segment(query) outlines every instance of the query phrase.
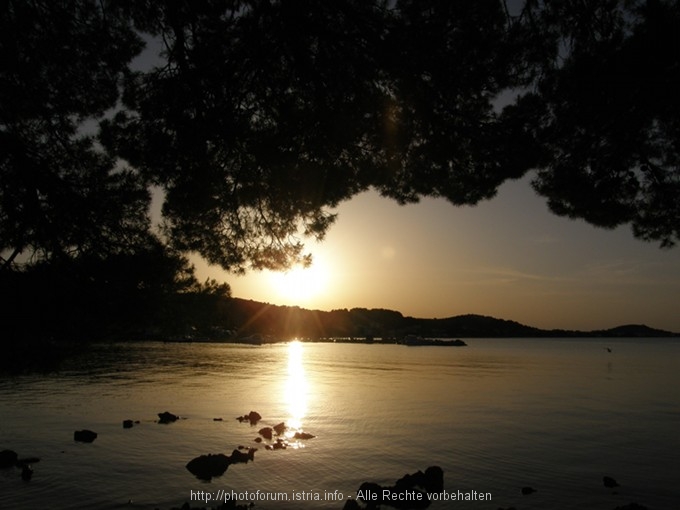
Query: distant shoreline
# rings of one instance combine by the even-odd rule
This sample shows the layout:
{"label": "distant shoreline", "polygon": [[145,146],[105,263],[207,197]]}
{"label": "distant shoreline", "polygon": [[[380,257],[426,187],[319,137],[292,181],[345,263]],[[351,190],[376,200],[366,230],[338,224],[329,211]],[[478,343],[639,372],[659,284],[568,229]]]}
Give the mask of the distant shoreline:
{"label": "distant shoreline", "polygon": [[[404,338],[411,336],[426,338],[500,338],[515,337],[519,338],[554,337],[574,338],[579,337],[680,337],[680,334],[650,327],[642,324],[626,324],[607,329],[588,331],[553,329],[548,330],[525,325],[515,321],[473,314],[431,319],[410,317],[393,310],[356,308],[327,311],[311,310],[293,306],[276,305],[233,297],[228,300],[226,315],[234,319],[229,325],[220,331],[222,337],[245,337],[256,334],[287,338],[297,337],[312,338]],[[201,336],[213,336],[217,332],[196,331]]]}

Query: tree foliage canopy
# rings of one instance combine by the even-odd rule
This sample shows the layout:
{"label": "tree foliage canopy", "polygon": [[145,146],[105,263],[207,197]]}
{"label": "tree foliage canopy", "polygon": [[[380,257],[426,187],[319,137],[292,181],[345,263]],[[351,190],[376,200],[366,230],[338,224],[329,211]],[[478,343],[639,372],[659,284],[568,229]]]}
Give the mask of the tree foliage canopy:
{"label": "tree foliage canopy", "polygon": [[85,132],[84,127],[103,116],[118,101],[120,76],[124,73],[131,58],[141,50],[143,44],[125,18],[102,11],[97,2],[79,0],[47,2],[3,1],[0,15],[0,233],[1,249],[8,252],[8,263],[22,252],[50,259],[85,253],[113,253],[129,251],[148,235],[147,207],[149,196],[146,185],[133,170],[116,169],[116,157],[98,148],[94,134]]}
{"label": "tree foliage canopy", "polygon": [[[669,246],[678,241],[680,225],[680,41],[680,4],[669,0],[544,1],[458,0],[233,0],[229,1],[133,0],[3,0],[0,15],[0,245],[5,267],[23,252],[47,259],[86,254],[103,256],[134,251],[154,241],[148,215],[150,184],[165,190],[163,242],[180,251],[193,251],[231,271],[268,267],[279,269],[303,258],[303,236],[321,238],[333,222],[332,208],[369,187],[404,204],[427,196],[442,197],[455,204],[473,204],[493,196],[501,183],[535,170],[534,186],[555,212],[606,227],[630,223],[636,236]],[[142,70],[131,63],[142,51],[144,38],[162,42],[160,60]]]}

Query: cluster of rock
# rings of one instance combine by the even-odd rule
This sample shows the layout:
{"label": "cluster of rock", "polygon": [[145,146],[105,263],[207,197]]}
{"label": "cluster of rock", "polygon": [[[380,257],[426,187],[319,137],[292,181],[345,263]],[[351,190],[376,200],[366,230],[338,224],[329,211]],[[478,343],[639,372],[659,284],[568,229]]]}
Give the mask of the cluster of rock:
{"label": "cluster of rock", "polygon": [[0,451],[0,469],[6,469],[17,468],[21,470],[20,475],[23,481],[28,481],[32,478],[33,472],[32,465],[40,461],[40,459],[36,457],[19,458],[18,454],[14,451],[8,449]]}
{"label": "cluster of rock", "polygon": [[[348,499],[345,503],[343,510],[373,510],[385,506],[406,510],[414,510],[429,507],[430,499],[427,494],[442,492],[444,487],[444,474],[442,468],[438,466],[430,466],[423,472],[419,470],[413,474],[408,474],[396,481],[394,486],[384,486],[371,482],[363,482],[357,492],[357,499]],[[402,494],[409,493],[409,498],[396,498],[389,495]],[[365,504],[365,508],[356,500],[361,499]]]}
{"label": "cluster of rock", "polygon": [[236,418],[239,422],[243,423],[244,422],[248,422],[252,425],[256,425],[262,418],[262,417],[258,412],[254,411],[250,411],[249,413],[242,416],[240,416]]}
{"label": "cluster of rock", "polygon": [[[229,455],[221,453],[201,455],[191,460],[186,467],[193,475],[202,480],[209,481],[214,477],[223,475],[230,465],[237,463],[246,463],[254,460],[254,454],[258,448],[240,446]],[[259,436],[255,438],[254,442],[261,443],[263,438],[273,442],[265,445],[265,449],[270,450],[286,449],[289,445],[284,436],[288,428],[283,421],[271,427],[264,427],[258,430]],[[262,420],[262,416],[256,411],[252,411],[236,418],[241,423],[248,423],[252,426],[256,425]],[[297,431],[292,437],[298,440],[304,440],[314,438],[312,434]],[[221,421],[221,418],[215,418],[216,421]]]}
{"label": "cluster of rock", "polygon": [[247,463],[254,460],[254,454],[257,448],[249,448],[244,453],[245,447],[239,445],[239,448],[234,450],[230,456],[222,454],[212,454],[202,455],[193,459],[187,463],[186,467],[193,475],[202,480],[209,481],[214,477],[221,476],[227,470],[230,465],[238,463]]}
{"label": "cluster of rock", "polygon": [[[618,482],[613,478],[609,476],[603,476],[603,485],[607,488],[614,488],[619,487]],[[520,489],[523,496],[524,495],[529,495],[538,491],[530,486],[525,486]],[[513,510],[511,508],[507,510]],[[502,508],[498,510],[503,510]]]}
{"label": "cluster of rock", "polygon": [[[14,467],[21,469],[21,478],[26,481],[30,481],[34,473],[32,465],[40,461],[38,457],[32,457],[20,459],[14,450],[4,450],[0,452],[0,469],[8,469]],[[82,429],[80,430],[75,430],[73,434],[73,441],[83,443],[92,443],[98,438],[98,433],[88,429]],[[178,420],[180,417],[166,411],[158,414],[160,424],[167,424]],[[122,422],[124,428],[132,428],[134,424],[139,424],[140,420],[134,420],[127,419]]]}
{"label": "cluster of rock", "polygon": [[[193,459],[186,464],[186,469],[199,479],[209,481],[214,477],[223,475],[231,464],[254,462],[254,455],[258,448],[239,446],[229,456],[222,453],[201,455]],[[26,481],[30,480],[33,474],[32,464],[39,462],[39,458],[32,457],[21,459],[14,450],[2,450],[0,454],[0,469],[21,468],[21,477]],[[267,450],[285,449],[289,444],[283,437],[288,428],[283,421],[271,427],[263,427],[258,431],[259,435],[255,440],[261,442],[263,437],[272,442],[275,433],[277,437],[273,443],[265,445]],[[89,429],[74,430],[73,437],[74,441],[82,443],[93,443],[97,438],[99,434]],[[181,417],[167,410],[158,414],[158,424],[170,424],[178,421]],[[246,422],[254,426],[262,420],[262,416],[254,410],[236,419],[240,422]],[[314,435],[304,432],[296,431],[292,438],[298,440],[314,439]],[[236,505],[232,502],[228,502],[217,508],[221,510],[239,510],[247,507]],[[123,428],[128,429],[141,422],[137,420],[126,419],[122,421]],[[195,510],[186,503],[180,510]],[[222,418],[214,418],[214,421],[222,421]]]}
{"label": "cluster of rock", "polygon": [[[342,510],[375,510],[383,506],[387,506],[403,510],[415,510],[428,507],[431,503],[428,494],[442,492],[444,488],[443,470],[437,466],[430,466],[423,472],[419,470],[415,473],[405,475],[392,486],[384,486],[371,482],[363,482],[357,492],[357,499],[348,499]],[[231,464],[254,462],[254,455],[258,448],[239,446],[229,455],[219,453],[198,456],[187,463],[186,469],[199,479],[209,481],[214,477],[223,475]],[[0,451],[0,469],[17,468],[21,470],[21,478],[26,481],[31,480],[33,473],[32,465],[40,461],[37,457],[20,458],[15,451],[7,449]],[[288,428],[283,421],[272,427],[263,427],[257,433],[268,440],[274,439],[274,433],[278,436],[273,444],[266,445],[266,449],[285,449],[288,443],[282,437]],[[248,505],[239,505],[231,500],[219,506],[209,509],[202,507],[191,507],[187,502],[181,507],[170,510],[244,510],[252,507],[252,503]],[[91,443],[98,437],[97,433],[87,429],[74,431],[74,441]],[[256,411],[251,412],[236,419],[255,425],[263,418]],[[176,422],[180,417],[166,411],[158,414],[160,423],[164,424]],[[644,506],[634,502],[623,506],[618,506],[613,510],[649,510]],[[621,485],[611,476],[603,476],[602,481],[605,488],[615,488]],[[312,439],[314,435],[303,432],[296,432],[292,437],[296,439]],[[538,491],[532,487],[526,486],[519,489],[523,495],[529,495]],[[399,499],[388,495],[406,492],[411,494],[411,498]],[[140,421],[124,420],[123,425],[125,429]],[[515,507],[503,508],[497,510],[516,510]]]}
{"label": "cluster of rock", "polygon": [[[74,442],[92,443],[98,436],[97,432],[87,429],[74,431]],[[180,417],[172,413],[165,411],[157,414],[159,418],[158,423],[161,424],[168,424],[177,421]],[[122,423],[124,429],[132,428],[134,424],[140,424],[139,420],[124,419]]]}
{"label": "cluster of rock", "polygon": [[[272,427],[265,427],[259,430],[258,433],[262,438],[258,437],[254,440],[259,443],[264,438],[270,441],[273,439],[274,432],[278,436],[273,443],[265,445],[265,449],[271,450],[286,449],[289,445],[288,441],[282,437],[288,429],[284,422],[282,422]],[[292,437],[292,439],[301,440],[313,439],[315,436],[309,433],[297,431]]]}
{"label": "cluster of rock", "polygon": [[[647,507],[634,502],[627,505],[617,507],[613,510],[648,510]],[[602,480],[604,487],[609,488],[615,488],[621,485],[613,478],[609,476],[603,476]],[[529,495],[538,491],[531,486],[525,486],[520,489],[522,495]],[[515,507],[501,508],[499,506],[498,510],[517,510]]]}
{"label": "cluster of rock", "polygon": [[[274,442],[265,445],[265,449],[270,450],[276,450],[285,449],[289,446],[289,442],[284,438],[285,434],[288,428],[283,421],[275,425],[263,427],[258,430],[258,436],[253,440],[257,443],[262,443],[263,439]],[[256,411],[250,411],[249,413],[235,418],[241,423],[246,422],[253,426],[258,424],[262,420],[262,416]],[[308,440],[317,436],[306,432],[296,431],[291,438],[297,440]],[[278,437],[274,438],[275,434]]]}

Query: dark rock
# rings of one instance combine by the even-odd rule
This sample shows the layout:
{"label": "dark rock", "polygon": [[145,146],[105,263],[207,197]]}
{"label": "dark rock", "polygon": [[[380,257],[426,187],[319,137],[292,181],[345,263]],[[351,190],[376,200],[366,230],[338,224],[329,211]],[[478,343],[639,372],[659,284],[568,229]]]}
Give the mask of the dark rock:
{"label": "dark rock", "polygon": [[275,450],[286,449],[288,445],[286,442],[280,439],[277,439],[274,443],[270,445],[266,445],[265,448],[268,450]]}
{"label": "dark rock", "polygon": [[262,438],[261,437],[257,437],[253,440],[257,443],[261,443],[262,442]]}
{"label": "dark rock", "polygon": [[273,429],[270,427],[265,427],[261,429],[258,432],[261,436],[268,440],[271,440],[273,436]]}
{"label": "dark rock", "polygon": [[296,432],[294,436],[294,439],[303,440],[311,439],[317,437],[313,435],[308,433],[302,432]]}
{"label": "dark rock", "polygon": [[418,486],[422,486],[425,482],[425,476],[423,472],[419,470],[419,471],[413,474],[408,474],[404,475],[401,479],[397,480],[396,485],[399,489],[407,489],[412,488]]}
{"label": "dark rock", "polygon": [[276,442],[271,445],[273,450],[286,449],[287,449],[288,444],[286,442],[279,440],[276,441]]}
{"label": "dark rock", "polygon": [[362,510],[361,507],[357,501],[353,499],[347,499],[343,507],[343,510]]}
{"label": "dark rock", "polygon": [[186,465],[186,469],[190,471],[195,476],[200,479],[210,481],[212,477],[221,476],[228,468],[231,463],[231,458],[221,454],[209,455],[202,455],[193,459]]}
{"label": "dark rock", "polygon": [[133,420],[129,420],[129,419],[123,421],[123,428],[127,429],[132,428],[134,423]]}
{"label": "dark rock", "polygon": [[232,464],[237,463],[246,463],[250,461],[254,461],[254,452],[258,450],[255,448],[250,448],[247,453],[240,451],[237,449],[233,450],[230,458]]}
{"label": "dark rock", "polygon": [[527,486],[521,488],[521,493],[524,495],[529,495],[535,492],[537,492],[537,490],[531,487]]}
{"label": "dark rock", "polygon": [[74,431],[74,441],[80,442],[91,443],[98,437],[97,433],[90,430],[84,429],[85,430]]}
{"label": "dark rock", "polygon": [[619,486],[619,485],[616,481],[616,480],[608,476],[604,476],[603,479],[603,483],[605,487],[610,488],[614,488]]}
{"label": "dark rock", "polygon": [[238,449],[233,450],[231,456],[227,456],[223,454],[214,454],[202,455],[191,460],[185,467],[198,478],[204,480],[209,480],[213,477],[220,476],[228,469],[229,465],[239,463],[247,463],[254,460],[254,454],[257,448],[249,448],[247,452],[243,452]]}
{"label": "dark rock", "polygon": [[12,467],[16,465],[18,458],[17,453],[12,450],[2,450],[0,453],[0,469],[4,469]]}
{"label": "dark rock", "polygon": [[220,422],[224,421],[222,420],[224,419],[220,417],[218,418],[213,418],[213,421]]}
{"label": "dark rock", "polygon": [[30,481],[32,477],[33,473],[33,469],[29,466],[28,465],[24,465],[22,470],[21,475],[22,480],[26,481]]}
{"label": "dark rock", "polygon": [[180,417],[171,413],[166,411],[162,413],[158,413],[159,418],[159,422],[157,423],[163,424],[167,424],[172,423],[178,420]]}
{"label": "dark rock", "polygon": [[248,422],[252,425],[254,425],[258,423],[262,418],[262,417],[259,413],[254,411],[249,411],[251,412],[247,414],[242,416],[237,417],[237,420],[242,423],[243,422]]}
{"label": "dark rock", "polygon": [[[388,500],[385,496],[385,492],[382,492],[382,505],[390,506],[398,509],[407,510],[417,510],[427,508],[431,503],[425,492],[415,488],[409,488],[409,489],[397,487],[383,487],[382,489],[391,495]],[[408,498],[403,500],[395,497],[397,493],[405,497],[404,493],[408,493]]]}
{"label": "dark rock", "polygon": [[[381,508],[388,506],[404,510],[414,510],[426,508],[431,504],[425,493],[417,489],[396,486],[392,487],[384,487],[378,484],[371,482],[364,482],[359,489],[361,495],[360,497],[366,504],[366,510],[372,510]],[[402,495],[406,492],[411,496],[407,499],[403,499],[395,497],[398,493]]]}
{"label": "dark rock", "polygon": [[425,478],[424,485],[420,485],[428,492],[433,493],[442,492],[444,489],[444,473],[442,468],[438,466],[429,466],[425,471]]}
{"label": "dark rock", "polygon": [[[413,474],[408,474],[397,481],[394,487],[385,487],[372,482],[365,482],[359,487],[360,497],[366,504],[366,509],[371,510],[379,508],[383,505],[405,510],[423,509],[429,507],[430,503],[427,493],[414,487],[419,487],[428,492],[441,492],[443,488],[443,470],[437,466],[429,466],[425,472],[419,471]],[[387,498],[384,491],[391,493],[403,493],[407,491],[411,497],[403,499],[393,497]],[[349,507],[353,510],[360,507]]]}
{"label": "dark rock", "polygon": [[382,501],[382,494],[383,488],[378,484],[371,482],[365,482],[360,485],[359,490],[362,496],[361,498],[366,504],[367,502],[369,508],[374,508],[374,505],[379,506]]}
{"label": "dark rock", "polygon": [[276,433],[278,436],[283,435],[286,429],[286,426],[284,422],[281,422],[273,427],[273,429]]}
{"label": "dark rock", "polygon": [[443,491],[443,470],[438,466],[429,466],[424,473],[420,470],[413,474],[407,474],[396,482],[396,487],[400,489],[408,489],[416,487],[420,487],[426,491],[432,493]]}

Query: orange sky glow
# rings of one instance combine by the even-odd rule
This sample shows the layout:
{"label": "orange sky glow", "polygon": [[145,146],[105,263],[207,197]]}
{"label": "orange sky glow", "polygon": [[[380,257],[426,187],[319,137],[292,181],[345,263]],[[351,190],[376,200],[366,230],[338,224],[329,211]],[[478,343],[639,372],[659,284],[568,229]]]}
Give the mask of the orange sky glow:
{"label": "orange sky glow", "polygon": [[295,269],[286,274],[258,271],[235,277],[195,259],[198,276],[229,282],[234,296],[270,303],[322,310],[358,307],[396,309],[408,317],[439,318],[471,313],[518,321],[533,327],[588,330],[608,328],[624,324],[643,324],[680,333],[680,253],[677,248],[668,250],[634,239],[627,225],[613,230],[598,229],[583,222],[560,218],[549,213],[544,200],[532,191],[528,178],[504,184],[495,198],[472,207],[456,207],[443,200],[427,199],[416,205],[401,206],[372,192],[363,193],[337,208],[338,218],[322,243],[306,243],[316,262],[308,270]]}

